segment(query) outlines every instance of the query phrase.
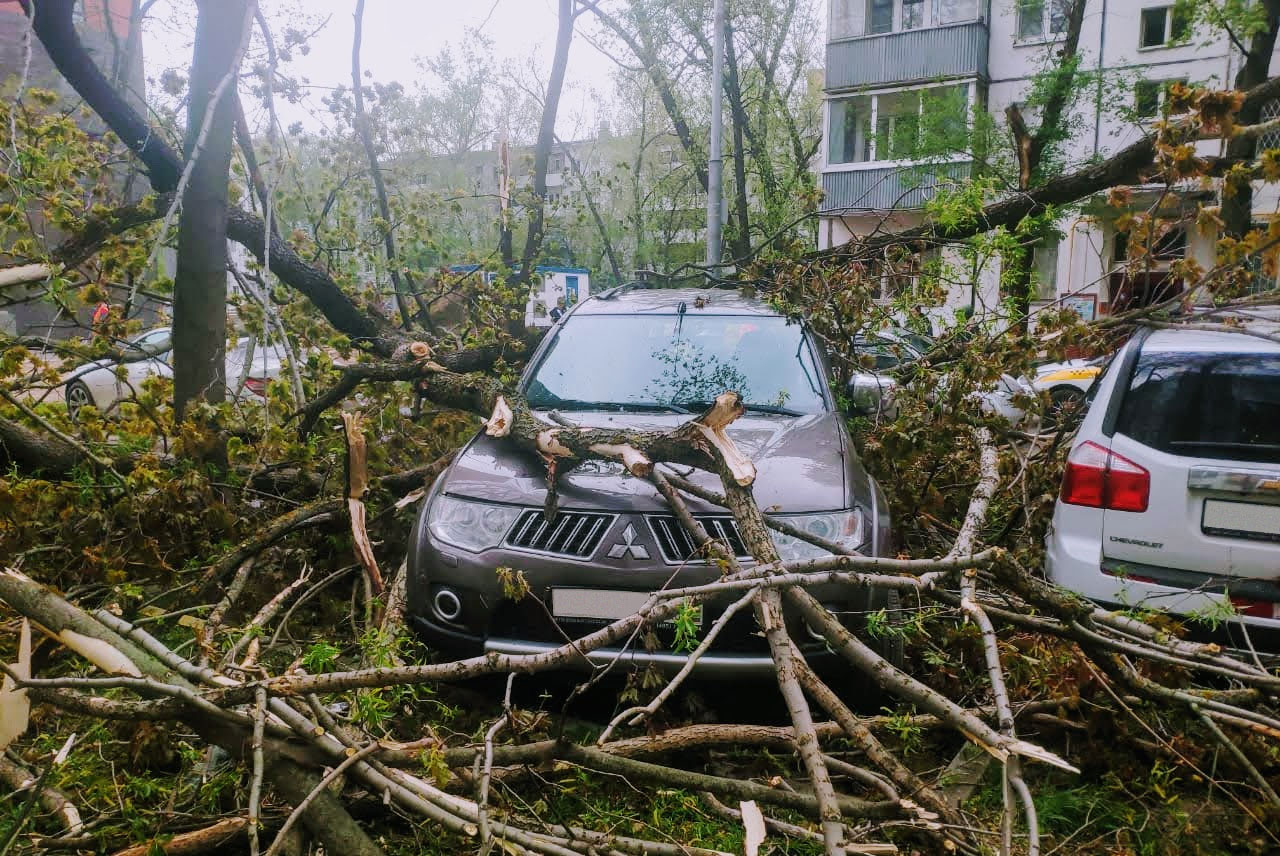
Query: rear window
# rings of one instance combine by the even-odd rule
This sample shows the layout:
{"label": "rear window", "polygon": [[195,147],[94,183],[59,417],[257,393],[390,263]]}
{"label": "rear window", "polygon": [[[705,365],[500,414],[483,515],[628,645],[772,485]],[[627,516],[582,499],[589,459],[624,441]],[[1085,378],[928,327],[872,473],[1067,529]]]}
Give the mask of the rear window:
{"label": "rear window", "polygon": [[1280,354],[1222,353],[1191,354],[1154,352],[1140,355],[1118,418],[1117,431],[1146,446],[1175,455],[1273,463],[1280,462]]}

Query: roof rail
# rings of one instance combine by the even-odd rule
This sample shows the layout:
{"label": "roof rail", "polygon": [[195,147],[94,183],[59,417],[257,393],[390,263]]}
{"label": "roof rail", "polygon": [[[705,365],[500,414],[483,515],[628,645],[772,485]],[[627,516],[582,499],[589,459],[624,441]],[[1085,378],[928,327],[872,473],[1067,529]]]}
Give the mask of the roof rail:
{"label": "roof rail", "polygon": [[648,289],[657,287],[655,283],[637,280],[633,280],[606,290],[597,295],[596,298],[602,300],[609,300],[633,290],[642,289]]}

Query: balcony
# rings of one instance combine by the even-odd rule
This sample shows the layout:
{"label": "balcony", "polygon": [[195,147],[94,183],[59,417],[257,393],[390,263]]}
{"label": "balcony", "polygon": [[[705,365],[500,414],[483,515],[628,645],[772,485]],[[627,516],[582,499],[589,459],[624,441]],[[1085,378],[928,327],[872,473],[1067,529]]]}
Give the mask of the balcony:
{"label": "balcony", "polygon": [[944,186],[969,175],[971,164],[966,162],[921,166],[889,165],[878,167],[823,172],[822,183],[825,196],[821,205],[821,212],[834,214],[864,211],[882,211],[920,208]]}
{"label": "balcony", "polygon": [[830,91],[864,87],[928,81],[947,78],[987,77],[989,30],[983,20],[937,27],[858,37],[829,42],[827,48],[826,89]]}

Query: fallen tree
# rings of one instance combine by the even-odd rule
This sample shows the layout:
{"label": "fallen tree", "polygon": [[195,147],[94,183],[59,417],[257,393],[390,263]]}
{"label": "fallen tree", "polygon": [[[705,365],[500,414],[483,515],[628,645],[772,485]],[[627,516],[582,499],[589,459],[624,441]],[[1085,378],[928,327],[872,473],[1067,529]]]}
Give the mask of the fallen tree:
{"label": "fallen tree", "polygon": [[[1072,741],[1106,719],[1116,740],[1192,773],[1235,803],[1263,842],[1278,843],[1269,805],[1280,678],[1257,662],[1184,639],[1159,616],[1115,615],[1047,585],[1035,571],[1048,487],[1056,476],[1064,437],[1020,433],[964,407],[965,395],[1039,346],[1001,336],[951,337],[941,353],[953,368],[948,388],[932,365],[919,369],[928,395],[903,399],[904,423],[869,430],[870,446],[899,452],[922,435],[942,436],[944,447],[912,458],[926,471],[903,558],[858,556],[776,520],[753,498],[754,464],[731,439],[742,401],[727,389],[711,408],[668,431],[586,429],[542,417],[492,366],[522,345],[505,339],[448,352],[366,310],[325,270],[309,263],[255,215],[233,209],[227,231],[374,359],[308,375],[315,397],[291,415],[269,400],[256,444],[225,472],[205,474],[167,446],[197,447],[209,437],[163,420],[143,433],[134,413],[110,429],[90,420],[74,429],[24,402],[0,428],[11,462],[50,481],[16,478],[3,510],[66,491],[52,536],[15,551],[14,565],[62,551],[76,573],[123,532],[154,537],[156,528],[198,532],[190,541],[164,542],[64,594],[16,570],[0,574],[0,602],[48,636],[43,658],[54,674],[9,670],[8,697],[24,693],[46,710],[117,723],[156,723],[189,730],[209,772],[228,757],[250,785],[178,846],[214,846],[242,830],[252,850],[284,851],[299,824],[329,852],[376,854],[389,850],[370,827],[410,817],[410,829],[446,835],[449,846],[545,853],[710,853],[725,850],[637,832],[599,817],[581,823],[502,787],[578,770],[592,782],[642,782],[646,800],[673,789],[736,813],[734,824],[767,807],[769,828],[831,852],[885,852],[884,838],[935,851],[983,852],[987,834],[999,835],[1003,852],[1037,852],[1043,828],[1034,797],[1095,760]],[[354,479],[352,455],[376,468],[404,425],[409,388],[425,409],[464,411],[489,433],[538,456],[546,464],[552,515],[558,480],[581,465],[606,461],[650,482],[698,547],[725,572],[700,584],[656,591],[636,613],[544,653],[421,663],[398,648],[406,571],[390,575],[380,600],[381,569],[401,566],[403,525],[393,514],[443,463]],[[709,626],[680,670],[586,735],[572,731],[568,715],[546,714],[537,734],[509,688],[549,672],[581,668],[594,683],[609,670],[585,656],[604,647],[631,648],[690,605],[729,595],[738,614],[750,610],[776,664],[776,686],[790,726],[729,721],[662,728],[697,659],[711,649],[723,624]],[[1098,164],[982,208],[973,221],[881,236],[788,266],[781,286],[834,289],[806,305],[836,342],[877,316],[860,311],[872,277],[858,267],[886,247],[959,240],[1053,205],[1128,183],[1214,175],[1239,165],[1221,160],[1187,164],[1178,147],[1225,121],[1212,110],[1228,96],[1204,92],[1192,116]],[[69,0],[37,3],[35,29],[66,76],[144,161],[157,192],[177,189],[182,162],[102,81],[73,33]],[[429,723],[411,735],[397,730],[384,695],[507,675],[508,697],[471,733]],[[893,663],[808,592],[829,584],[892,589],[912,602],[909,628],[889,627],[925,653],[905,664]],[[906,736],[924,729],[979,771],[994,763],[1001,779],[993,810],[977,815],[942,763],[919,763]],[[894,712],[869,717],[837,681],[813,671],[783,615],[797,615],[839,656],[851,683],[877,687]],[[74,267],[113,237],[162,217],[172,199],[102,214],[49,258]],[[741,564],[688,513],[688,496],[723,507],[734,517],[753,561]],[[1214,324],[1222,309],[1260,302],[1216,289],[1240,259],[1232,258],[1194,282],[1192,292],[1218,301],[1191,311],[1196,324]],[[342,605],[328,587],[352,577],[349,616],[319,615],[309,647],[289,639],[290,617],[320,603]],[[782,772],[726,768],[723,748],[748,745],[780,750]],[[810,541],[833,555],[803,562],[780,561],[770,530]],[[1100,324],[1080,337],[1143,323],[1176,323],[1172,302]],[[340,441],[329,413],[357,396],[380,411],[363,423],[344,412],[347,436]],[[143,603],[124,569],[164,576],[166,588]],[[1233,782],[1188,748],[1199,739],[1223,749]],[[75,847],[84,837],[69,822],[64,835],[30,838],[33,848]],[[347,635],[355,655],[339,669],[324,647]],[[930,650],[928,632],[946,627],[956,652]],[[110,523],[76,541],[77,514]],[[689,467],[718,476],[718,492],[690,482]],[[442,428],[427,458],[448,454],[453,435]],[[908,472],[892,483],[904,506],[915,485]],[[1270,80],[1242,97],[1249,105],[1276,92]],[[50,769],[49,753],[32,749],[26,762]],[[63,807],[48,791],[37,786],[32,800]],[[129,455],[103,456],[124,438]],[[279,826],[263,804],[283,804]],[[198,595],[217,586],[215,603]]]}

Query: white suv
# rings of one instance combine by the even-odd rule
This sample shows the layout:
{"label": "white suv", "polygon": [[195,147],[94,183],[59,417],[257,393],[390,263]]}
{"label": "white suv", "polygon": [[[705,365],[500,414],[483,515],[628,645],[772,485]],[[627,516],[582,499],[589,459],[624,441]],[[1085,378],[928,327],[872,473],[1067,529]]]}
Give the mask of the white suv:
{"label": "white suv", "polygon": [[[1168,611],[1197,618],[1192,629],[1216,627],[1232,647],[1251,648],[1257,643],[1276,651],[1280,640],[1280,343],[1245,333],[1168,328],[1137,335],[1117,353],[1093,389],[1093,400],[1074,441],[1047,541],[1047,569],[1051,581],[1106,605]],[[1268,323],[1263,329],[1272,335],[1278,327]]]}

